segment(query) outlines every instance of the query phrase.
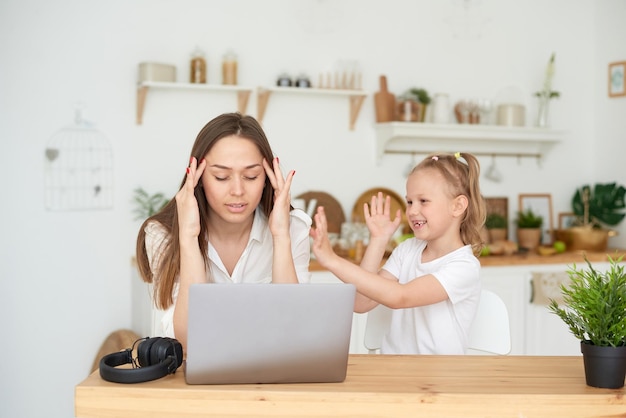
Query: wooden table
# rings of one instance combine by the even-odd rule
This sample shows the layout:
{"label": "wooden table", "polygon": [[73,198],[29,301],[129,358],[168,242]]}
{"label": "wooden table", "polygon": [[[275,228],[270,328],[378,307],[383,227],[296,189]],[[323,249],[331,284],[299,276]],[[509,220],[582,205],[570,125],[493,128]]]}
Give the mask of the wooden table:
{"label": "wooden table", "polygon": [[284,417],[486,417],[530,418],[535,417],[609,417],[626,416],[626,391],[586,387],[582,357],[494,356],[417,356],[351,355],[346,382],[319,384],[215,385],[186,385],[182,368],[177,373],[155,381],[137,384],[118,384],[102,381],[97,371],[77,386],[75,392],[75,411],[77,417],[241,417],[279,416]]}

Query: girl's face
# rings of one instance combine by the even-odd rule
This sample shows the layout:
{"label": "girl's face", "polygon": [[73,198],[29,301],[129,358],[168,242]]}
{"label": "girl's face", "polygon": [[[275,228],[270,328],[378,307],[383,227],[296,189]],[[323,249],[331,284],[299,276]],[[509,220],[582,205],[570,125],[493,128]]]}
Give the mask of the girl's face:
{"label": "girl's face", "polygon": [[240,223],[249,219],[253,214],[260,202],[265,184],[266,175],[262,164],[263,158],[258,148],[251,140],[233,135],[222,138],[217,141],[205,156],[207,166],[202,176],[202,183],[208,203],[213,213],[227,222]]}
{"label": "girl's face", "polygon": [[448,185],[443,177],[438,171],[431,169],[422,169],[411,174],[407,180],[406,191],[407,206],[406,213],[409,224],[416,237],[421,240],[432,241],[450,233],[459,234],[458,223],[454,222],[455,216],[455,198],[451,197],[448,190]]}

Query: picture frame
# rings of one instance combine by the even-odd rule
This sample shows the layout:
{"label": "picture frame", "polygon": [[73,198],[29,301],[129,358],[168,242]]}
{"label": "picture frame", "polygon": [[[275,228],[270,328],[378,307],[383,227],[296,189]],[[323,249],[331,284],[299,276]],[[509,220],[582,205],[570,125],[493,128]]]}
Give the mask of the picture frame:
{"label": "picture frame", "polygon": [[509,226],[508,205],[508,197],[485,197],[486,211],[487,215],[492,214],[496,214],[500,215],[505,218],[507,226]]}
{"label": "picture frame", "polygon": [[572,226],[576,220],[576,216],[574,213],[570,212],[562,212],[558,214],[558,227],[560,230],[568,228]]}
{"label": "picture frame", "polygon": [[622,61],[618,62],[614,62],[609,64],[608,73],[608,93],[609,97],[613,97],[626,96],[626,83],[625,79],[626,69],[626,61]]}
{"label": "picture frame", "polygon": [[552,198],[551,194],[519,194],[519,211],[523,211],[530,209],[537,215],[543,217],[542,234],[542,238],[541,242],[544,244],[550,244],[553,240],[553,221]]}

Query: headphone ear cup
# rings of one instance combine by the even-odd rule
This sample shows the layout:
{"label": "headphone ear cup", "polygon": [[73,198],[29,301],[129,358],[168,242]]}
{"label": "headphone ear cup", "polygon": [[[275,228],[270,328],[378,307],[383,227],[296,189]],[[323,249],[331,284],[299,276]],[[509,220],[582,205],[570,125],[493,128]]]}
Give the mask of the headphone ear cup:
{"label": "headphone ear cup", "polygon": [[150,358],[150,364],[157,364],[164,361],[170,356],[174,356],[174,351],[172,342],[167,338],[157,338],[151,346],[150,351],[149,360]]}
{"label": "headphone ear cup", "polygon": [[182,344],[177,340],[173,338],[164,337],[163,339],[169,342],[170,346],[167,352],[167,356],[173,356],[176,362],[176,369],[182,365],[184,356],[183,351]]}
{"label": "headphone ear cup", "polygon": [[146,367],[157,363],[151,363],[151,358],[150,356],[151,352],[151,348],[154,344],[158,338],[154,337],[155,338],[148,338],[147,340],[143,341],[138,345],[137,350],[137,358],[138,362],[141,367]]}

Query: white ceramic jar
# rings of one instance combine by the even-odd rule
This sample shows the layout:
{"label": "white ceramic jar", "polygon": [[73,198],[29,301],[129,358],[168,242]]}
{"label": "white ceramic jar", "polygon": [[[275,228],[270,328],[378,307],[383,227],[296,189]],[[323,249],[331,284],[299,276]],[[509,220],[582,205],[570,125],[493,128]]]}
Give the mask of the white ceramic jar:
{"label": "white ceramic jar", "polygon": [[450,105],[449,96],[444,93],[436,93],[433,98],[432,105],[432,122],[438,124],[446,124],[450,122]]}

